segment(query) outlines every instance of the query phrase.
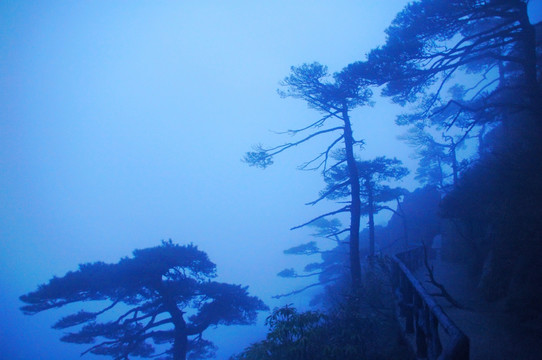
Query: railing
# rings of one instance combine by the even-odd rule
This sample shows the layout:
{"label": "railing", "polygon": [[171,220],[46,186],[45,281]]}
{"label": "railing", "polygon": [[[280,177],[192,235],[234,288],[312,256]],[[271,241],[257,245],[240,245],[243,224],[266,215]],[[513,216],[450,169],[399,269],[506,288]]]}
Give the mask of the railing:
{"label": "railing", "polygon": [[[423,265],[423,246],[392,256],[392,282],[397,303],[397,315],[400,322],[403,334],[413,349],[418,359],[424,359],[469,360],[469,338],[460,330],[426,291],[412,273]],[[446,340],[443,346],[441,338],[446,338]]]}

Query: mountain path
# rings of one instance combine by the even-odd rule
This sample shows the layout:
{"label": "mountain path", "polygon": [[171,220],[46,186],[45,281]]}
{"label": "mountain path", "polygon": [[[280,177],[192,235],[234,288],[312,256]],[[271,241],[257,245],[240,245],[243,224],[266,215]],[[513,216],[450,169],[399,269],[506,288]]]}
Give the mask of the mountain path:
{"label": "mountain path", "polygon": [[[467,265],[445,262],[438,257],[430,262],[434,269],[435,280],[444,285],[446,289],[465,309],[459,309],[452,306],[444,297],[434,296],[434,298],[444,311],[470,339],[470,360],[498,360],[502,359],[519,360],[535,360],[542,359],[542,325],[527,321],[521,322],[505,312],[504,301],[490,303],[483,299],[475,281],[469,280]],[[437,288],[429,282],[429,277],[426,269],[422,266],[415,274],[430,295],[440,292]]]}

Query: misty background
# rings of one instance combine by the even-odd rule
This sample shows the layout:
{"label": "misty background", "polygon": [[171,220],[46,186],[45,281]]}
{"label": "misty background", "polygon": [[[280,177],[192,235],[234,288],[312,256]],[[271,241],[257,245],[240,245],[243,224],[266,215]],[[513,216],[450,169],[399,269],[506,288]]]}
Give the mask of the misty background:
{"label": "misty background", "polygon": [[[179,2],[4,1],[0,3],[0,196],[0,357],[7,359],[75,359],[83,351],[83,347],[59,342],[61,332],[50,328],[61,312],[50,311],[27,317],[20,313],[18,297],[55,276],[61,276],[85,262],[116,262],[136,249],[155,246],[168,238],[179,244],[194,243],[217,264],[219,281],[245,285],[272,308],[293,302],[302,309],[308,297],[272,299],[274,295],[299,288],[303,281],[279,278],[275,275],[284,268],[296,266],[299,258],[283,255],[282,250],[309,240],[311,229],[288,230],[334,207],[331,202],[312,207],[303,204],[316,198],[324,183],[317,172],[298,171],[295,167],[326,146],[317,140],[276,157],[275,165],[264,171],[250,167],[240,159],[258,141],[271,146],[290,140],[289,135],[276,133],[298,127],[319,116],[302,101],[280,98],[275,91],[292,66],[318,61],[334,72],[362,57],[385,40],[384,30],[408,1],[183,1]],[[406,130],[394,125],[395,116],[402,111],[388,99],[376,100],[375,106],[352,111],[355,136],[366,141],[363,157],[396,156],[413,170],[417,161],[409,157],[412,149],[395,138]],[[224,327],[205,333],[218,346],[217,359],[224,359],[265,335],[262,313],[257,327]],[[410,177],[398,185],[411,190],[418,186]],[[531,2],[532,12],[540,15],[541,0]],[[389,215],[382,211],[376,222],[384,225]],[[86,359],[100,358],[87,353]]]}

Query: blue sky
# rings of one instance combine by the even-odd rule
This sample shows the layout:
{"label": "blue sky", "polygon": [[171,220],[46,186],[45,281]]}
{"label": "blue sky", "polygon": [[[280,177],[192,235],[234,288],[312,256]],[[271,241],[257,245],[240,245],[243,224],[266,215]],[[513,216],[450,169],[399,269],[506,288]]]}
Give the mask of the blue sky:
{"label": "blue sky", "polygon": [[[270,296],[297,286],[274,275],[299,260],[282,255],[284,249],[308,240],[309,230],[288,231],[292,227],[333,207],[333,203],[311,208],[302,204],[314,199],[323,184],[318,173],[297,171],[295,167],[324,146],[320,142],[307,144],[277,158],[274,166],[264,171],[249,167],[240,160],[254,143],[277,144],[289,139],[273,132],[302,126],[319,115],[299,100],[281,99],[275,92],[291,66],[316,61],[329,66],[332,72],[362,58],[370,49],[384,42],[384,29],[407,1],[303,1],[1,1],[0,8],[0,301],[4,308],[0,315],[0,351],[6,359],[75,359],[83,348],[59,342],[60,332],[49,328],[59,313],[22,316],[18,297],[55,275],[60,276],[84,262],[98,261],[115,262],[136,248],[155,246],[163,239],[196,244],[216,263],[221,281],[243,284],[272,307],[289,302],[272,300]],[[395,139],[403,130],[392,125],[399,109],[387,100],[379,100],[374,107],[353,112],[354,134],[368,142],[364,156],[396,156],[412,166],[408,147]],[[225,358],[265,333],[262,328],[225,328],[209,335],[220,347],[218,359]],[[402,185],[413,188],[414,182]]]}

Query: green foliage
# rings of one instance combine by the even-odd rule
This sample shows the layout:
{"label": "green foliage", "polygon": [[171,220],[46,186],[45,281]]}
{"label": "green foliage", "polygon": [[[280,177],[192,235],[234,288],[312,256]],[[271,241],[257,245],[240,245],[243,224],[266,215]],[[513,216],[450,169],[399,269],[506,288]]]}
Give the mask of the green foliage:
{"label": "green foliage", "polygon": [[319,326],[325,319],[324,315],[320,313],[311,311],[300,313],[294,308],[287,305],[281,308],[276,308],[266,320],[266,325],[269,326],[269,332],[267,336],[267,340],[276,353],[286,358],[307,358],[308,354],[315,352],[312,346],[319,338]]}
{"label": "green foliage", "polygon": [[265,322],[269,329],[265,340],[255,343],[245,349],[242,353],[231,358],[234,360],[369,360],[401,358],[410,359],[410,355],[407,350],[397,343],[398,337],[397,323],[394,319],[393,305],[386,267],[376,265],[366,269],[362,288],[363,294],[362,298],[340,297],[340,301],[326,313],[315,311],[299,312],[290,305],[274,309]]}
{"label": "green foliage", "polygon": [[293,307],[287,305],[281,308],[274,309],[271,315],[267,318],[266,323],[270,329],[265,340],[252,345],[242,353],[233,358],[237,360],[249,359],[272,360],[276,359],[287,360],[350,359],[354,357],[348,355],[359,355],[355,341],[360,341],[356,334],[350,333],[348,327],[340,326],[340,331],[332,334],[336,330],[329,317],[321,312],[309,311],[300,313]]}

